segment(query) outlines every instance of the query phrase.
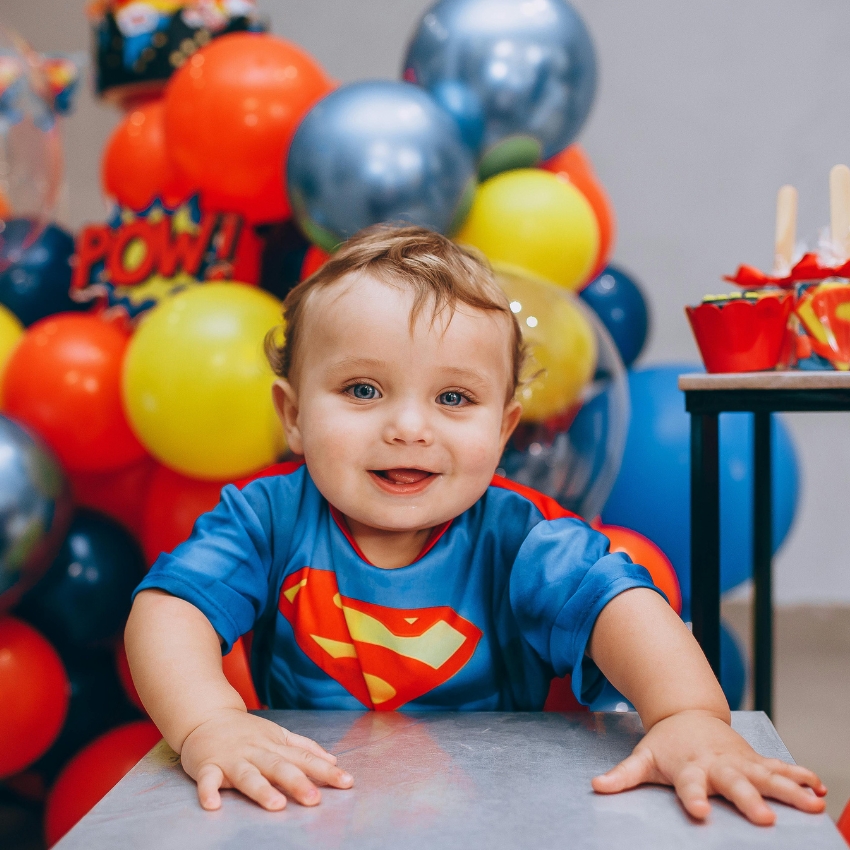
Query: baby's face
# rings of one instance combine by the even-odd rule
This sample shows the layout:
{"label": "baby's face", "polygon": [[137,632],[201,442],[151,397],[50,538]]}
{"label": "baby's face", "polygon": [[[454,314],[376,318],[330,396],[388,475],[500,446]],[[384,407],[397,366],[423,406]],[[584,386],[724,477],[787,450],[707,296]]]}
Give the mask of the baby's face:
{"label": "baby's face", "polygon": [[275,396],[291,450],[303,455],[313,480],[323,496],[349,519],[353,531],[357,524],[386,531],[408,531],[429,529],[464,512],[485,492],[507,440],[521,413],[518,403],[506,400],[511,383],[510,332],[508,317],[459,304],[450,322],[444,314],[432,322],[431,306],[426,304],[411,333],[409,321],[413,295],[408,289],[388,285],[371,276],[358,273],[314,294],[305,310],[303,332],[291,384],[278,381]]}

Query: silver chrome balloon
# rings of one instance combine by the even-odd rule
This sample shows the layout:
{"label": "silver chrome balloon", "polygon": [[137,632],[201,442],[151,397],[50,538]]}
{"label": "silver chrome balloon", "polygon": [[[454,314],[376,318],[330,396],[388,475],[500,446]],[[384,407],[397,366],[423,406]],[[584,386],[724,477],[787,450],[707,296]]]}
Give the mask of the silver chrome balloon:
{"label": "silver chrome balloon", "polygon": [[443,233],[451,232],[465,217],[475,189],[475,163],[455,123],[425,91],[407,83],[390,81],[372,81],[343,86],[323,99],[308,113],[297,130],[288,155],[287,184],[293,211],[305,234],[328,251],[364,227],[381,222],[402,222],[422,225]]}
{"label": "silver chrome balloon", "polygon": [[441,0],[426,13],[412,39],[405,62],[404,78],[427,89],[444,108],[455,116],[468,142],[478,146],[482,160],[482,178],[506,168],[533,164],[537,159],[550,157],[573,141],[590,111],[596,88],[596,60],[591,38],[580,16],[563,0]]}
{"label": "silver chrome balloon", "polygon": [[33,586],[46,570],[61,545],[71,521],[72,509],[69,486],[61,467],[51,452],[12,420],[0,415],[0,613],[15,604],[23,592]]}

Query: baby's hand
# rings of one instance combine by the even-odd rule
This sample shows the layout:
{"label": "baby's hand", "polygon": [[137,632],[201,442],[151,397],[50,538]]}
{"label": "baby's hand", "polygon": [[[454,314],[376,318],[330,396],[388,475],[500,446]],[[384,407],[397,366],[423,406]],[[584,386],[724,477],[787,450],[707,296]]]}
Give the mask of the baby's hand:
{"label": "baby's hand", "polygon": [[592,780],[594,790],[601,793],[615,793],[646,783],[673,785],[687,813],[698,819],[705,819],[710,811],[708,795],[721,795],[730,801],[752,822],[759,825],[772,825],[776,818],[775,812],[765,803],[763,797],[772,798],[810,813],[824,812],[826,788],[815,773],[805,768],[758,755],[745,740],[721,720],[705,712],[685,711],[658,722],[638,744],[631,755],[611,770]]}
{"label": "baby's hand", "polygon": [[293,733],[268,720],[234,709],[224,709],[189,733],[182,745],[181,757],[183,768],[197,783],[198,796],[203,809],[216,810],[221,806],[220,788],[235,788],[268,810],[283,810],[287,801],[283,792],[301,804],[311,806],[319,803],[322,796],[314,783],[349,789],[353,783],[352,777],[335,766],[336,758],[310,739]]}

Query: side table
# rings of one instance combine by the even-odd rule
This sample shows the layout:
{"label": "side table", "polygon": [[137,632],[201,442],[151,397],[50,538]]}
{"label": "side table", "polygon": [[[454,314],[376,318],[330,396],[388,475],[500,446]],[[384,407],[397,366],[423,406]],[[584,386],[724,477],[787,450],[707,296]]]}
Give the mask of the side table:
{"label": "side table", "polygon": [[754,707],[772,715],[772,653],[773,649],[771,457],[770,414],[776,412],[850,411],[850,372],[812,371],[716,374],[686,374],[679,377],[679,388],[685,392],[685,406],[691,417],[691,601],[693,631],[715,673],[719,676],[720,654],[720,547],[718,415],[722,412],[749,412],[754,414],[753,469],[754,498],[753,521],[754,628],[753,641],[754,669]]}

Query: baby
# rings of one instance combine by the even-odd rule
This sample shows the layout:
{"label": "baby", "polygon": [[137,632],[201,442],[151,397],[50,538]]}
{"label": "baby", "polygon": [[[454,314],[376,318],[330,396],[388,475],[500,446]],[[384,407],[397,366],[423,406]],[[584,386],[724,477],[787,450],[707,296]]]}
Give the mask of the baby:
{"label": "baby", "polygon": [[614,793],[646,782],[672,784],[689,814],[705,819],[711,794],[724,795],[756,824],[775,821],[765,795],[810,812],[823,812],[825,788],[814,772],[760,756],[730,728],[729,706],[700,649],[641,567],[608,550],[608,540],[543,495],[493,476],[503,450],[522,413],[516,395],[524,354],[519,327],[489,268],[445,238],[421,228],[379,228],[367,230],[344,245],[319,272],[293,290],[285,301],[286,337],[270,335],[266,346],[277,375],[272,394],[290,449],[305,462],[237,489],[227,485],[216,508],[199,519],[189,541],[160,557],[137,591],[126,634],[127,652],[138,691],[150,715],[197,784],[202,807],[219,808],[221,787],[235,787],[269,810],[282,809],[288,796],[307,806],[320,802],[319,784],[349,789],[354,780],[316,743],[249,713],[222,673],[221,657],[239,636],[253,630],[252,669],[260,700],[274,709],[541,710],[552,677],[570,675],[575,696],[588,703],[607,679],[636,706],[647,732],[630,757],[592,782],[596,792]]}

